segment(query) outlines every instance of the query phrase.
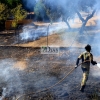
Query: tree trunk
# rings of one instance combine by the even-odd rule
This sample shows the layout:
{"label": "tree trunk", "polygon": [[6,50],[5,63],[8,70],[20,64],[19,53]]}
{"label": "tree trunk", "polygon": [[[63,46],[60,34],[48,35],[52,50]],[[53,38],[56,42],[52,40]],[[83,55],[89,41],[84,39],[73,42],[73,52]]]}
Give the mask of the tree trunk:
{"label": "tree trunk", "polygon": [[96,11],[97,10],[93,10],[92,14],[89,15],[89,17],[88,15],[86,19],[82,18],[81,14],[77,11],[77,13],[79,17],[82,22],[82,25],[80,29],[79,33],[83,33],[85,26],[89,19],[91,19]]}
{"label": "tree trunk", "polygon": [[71,29],[71,28],[67,20],[65,20],[66,23],[69,29]]}
{"label": "tree trunk", "polygon": [[84,18],[82,18],[81,14],[76,10],[77,15],[78,15],[80,20],[83,22],[85,21]]}
{"label": "tree trunk", "polygon": [[63,20],[67,25],[70,30],[71,28],[67,20],[67,18],[63,18]]}

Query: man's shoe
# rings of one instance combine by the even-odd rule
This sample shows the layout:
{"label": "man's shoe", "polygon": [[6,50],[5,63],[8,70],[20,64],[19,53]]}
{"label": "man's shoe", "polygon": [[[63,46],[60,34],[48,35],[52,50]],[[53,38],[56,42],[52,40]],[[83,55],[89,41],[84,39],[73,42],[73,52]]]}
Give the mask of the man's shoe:
{"label": "man's shoe", "polygon": [[2,96],[3,89],[1,87],[0,90],[0,96]]}
{"label": "man's shoe", "polygon": [[81,85],[80,91],[83,92],[84,92],[85,85],[83,85],[82,87]]}

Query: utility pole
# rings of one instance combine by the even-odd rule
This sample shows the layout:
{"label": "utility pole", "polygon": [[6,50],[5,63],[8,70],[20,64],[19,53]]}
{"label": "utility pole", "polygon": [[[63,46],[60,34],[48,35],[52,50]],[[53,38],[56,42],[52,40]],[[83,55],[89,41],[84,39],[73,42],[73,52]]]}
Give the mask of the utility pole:
{"label": "utility pole", "polygon": [[49,24],[47,28],[47,48],[48,46],[48,38],[49,30],[49,26],[52,24]]}

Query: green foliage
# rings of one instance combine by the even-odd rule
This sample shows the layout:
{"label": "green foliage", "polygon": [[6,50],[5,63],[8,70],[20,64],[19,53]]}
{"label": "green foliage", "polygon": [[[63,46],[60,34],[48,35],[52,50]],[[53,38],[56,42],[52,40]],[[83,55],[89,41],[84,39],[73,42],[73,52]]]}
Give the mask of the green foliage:
{"label": "green foliage", "polygon": [[34,8],[34,13],[38,16],[39,16],[42,9],[43,9],[42,2],[40,1],[38,2],[37,2]]}
{"label": "green foliage", "polygon": [[0,22],[2,20],[6,20],[7,16],[8,18],[7,13],[7,8],[5,4],[1,3],[0,4]]}
{"label": "green foliage", "polygon": [[47,1],[48,3],[48,4],[44,3],[44,7],[46,11],[47,16],[50,18],[51,24],[54,20],[55,22],[58,18],[62,17],[62,18],[67,20],[68,19],[72,19],[74,17],[75,11],[72,4],[74,4],[70,2],[70,6],[69,3],[63,5],[60,0],[58,0],[57,4],[54,0],[52,3],[49,3],[51,1]]}
{"label": "green foliage", "polygon": [[48,16],[51,22],[51,24],[53,20],[57,18],[54,16],[58,16],[57,11],[56,14],[53,10],[52,12],[48,7],[45,7],[48,5],[45,5],[44,0],[39,0],[36,4],[34,8],[34,12],[38,18],[39,17],[43,16],[41,17]]}
{"label": "green foliage", "polygon": [[8,4],[12,6],[14,4],[18,5],[19,4],[21,3],[21,0],[6,0]]}
{"label": "green foliage", "polygon": [[22,5],[21,4],[19,5],[13,9],[11,10],[12,16],[13,14],[14,19],[12,23],[12,27],[17,27],[15,26],[19,23],[17,22],[25,18],[27,14],[27,13],[23,8],[22,10]]}
{"label": "green foliage", "polygon": [[52,25],[53,21],[57,19],[58,17],[58,13],[59,9],[56,10],[58,11],[53,11],[50,9],[45,7],[47,16],[48,16],[51,22]]}
{"label": "green foliage", "polygon": [[[14,0],[6,0],[9,5],[12,5],[13,1]],[[15,1],[16,1],[17,0],[15,0]]]}
{"label": "green foliage", "polygon": [[9,7],[7,8],[13,9],[11,8],[15,8],[19,3],[20,5],[22,0],[0,0],[1,3],[3,3]]}
{"label": "green foliage", "polygon": [[44,6],[43,2],[41,1],[43,0],[39,0],[36,4],[34,8],[34,12],[37,17],[40,17],[45,16],[46,13],[44,12],[46,12]]}

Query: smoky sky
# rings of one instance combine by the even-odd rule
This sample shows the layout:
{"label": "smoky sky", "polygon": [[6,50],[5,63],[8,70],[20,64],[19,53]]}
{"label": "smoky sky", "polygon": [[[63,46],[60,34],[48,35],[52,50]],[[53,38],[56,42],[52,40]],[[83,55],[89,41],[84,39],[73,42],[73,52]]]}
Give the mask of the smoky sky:
{"label": "smoky sky", "polygon": [[[56,0],[43,0],[49,6],[52,5],[52,8],[55,8],[56,5],[58,4],[59,5],[62,7],[62,9],[68,9],[69,6],[72,6],[70,9],[74,6],[76,7],[76,6],[79,7],[78,9],[83,6],[85,7],[86,4],[86,8],[88,6],[88,4],[92,6],[93,5],[94,6],[96,2],[96,6],[95,7],[99,7],[99,4],[100,4],[99,0],[88,0],[88,1],[87,0],[72,0],[72,2],[70,2],[70,0],[57,0],[57,1]],[[34,11],[34,7],[37,1],[38,2],[39,0],[22,0],[23,1],[23,5],[25,9],[29,11]],[[79,6],[81,6],[79,7]]]}
{"label": "smoky sky", "polygon": [[22,0],[24,8],[28,11],[34,11],[34,7],[36,3],[37,0]]}

